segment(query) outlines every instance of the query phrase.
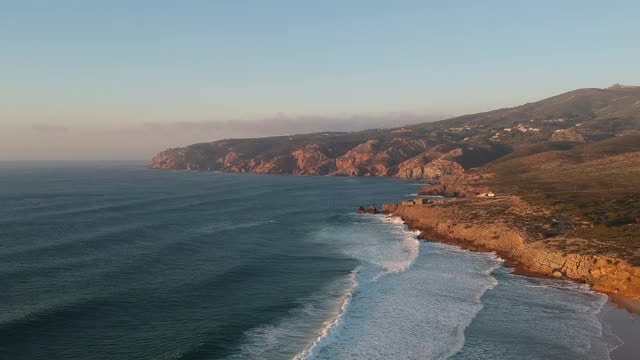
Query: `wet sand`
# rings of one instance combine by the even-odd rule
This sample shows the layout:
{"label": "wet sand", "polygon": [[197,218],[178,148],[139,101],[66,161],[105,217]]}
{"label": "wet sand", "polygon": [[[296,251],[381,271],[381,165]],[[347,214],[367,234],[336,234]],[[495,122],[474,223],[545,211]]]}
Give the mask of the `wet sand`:
{"label": "wet sand", "polygon": [[603,323],[610,328],[613,333],[625,343],[610,353],[611,360],[636,360],[640,359],[640,301],[611,296],[611,302],[607,304],[602,316]]}

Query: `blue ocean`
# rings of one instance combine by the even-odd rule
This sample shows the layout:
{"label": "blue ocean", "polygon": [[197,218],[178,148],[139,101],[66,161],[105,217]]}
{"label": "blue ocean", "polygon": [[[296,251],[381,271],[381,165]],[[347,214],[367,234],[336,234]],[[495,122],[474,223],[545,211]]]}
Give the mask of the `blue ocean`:
{"label": "blue ocean", "polygon": [[513,275],[496,256],[418,240],[398,219],[381,215],[357,215],[357,207],[398,201],[416,192],[420,184],[383,178],[307,177],[147,170],[142,163],[13,163],[0,163],[0,359],[432,359],[605,359],[620,342],[600,320],[607,298],[576,284]]}

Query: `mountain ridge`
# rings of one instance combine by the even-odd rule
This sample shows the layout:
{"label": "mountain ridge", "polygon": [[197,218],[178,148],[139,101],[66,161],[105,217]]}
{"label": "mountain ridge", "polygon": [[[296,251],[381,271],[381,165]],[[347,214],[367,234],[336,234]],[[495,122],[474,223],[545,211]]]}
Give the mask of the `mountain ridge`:
{"label": "mountain ridge", "polygon": [[446,175],[455,175],[472,168],[484,166],[527,145],[560,141],[592,143],[633,131],[640,131],[640,87],[615,85],[605,89],[589,88],[575,90],[538,101],[514,107],[460,116],[443,120],[387,129],[372,129],[353,132],[322,132],[261,138],[227,139],[164,150],[153,158],[150,167],[157,169],[203,170],[273,174],[364,176],[388,176],[430,179]]}

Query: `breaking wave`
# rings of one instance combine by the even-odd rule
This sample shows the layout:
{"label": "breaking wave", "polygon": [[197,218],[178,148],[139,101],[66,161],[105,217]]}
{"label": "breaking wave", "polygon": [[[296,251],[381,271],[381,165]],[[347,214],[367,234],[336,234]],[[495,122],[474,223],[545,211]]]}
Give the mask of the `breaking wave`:
{"label": "breaking wave", "polygon": [[326,241],[341,242],[347,254],[362,262],[357,272],[352,274],[354,286],[348,289],[348,295],[342,303],[340,312],[318,332],[318,336],[306,350],[297,355],[294,359],[325,359],[348,358],[384,359],[393,358],[446,358],[458,352],[464,344],[464,330],[482,307],[480,297],[497,283],[490,273],[502,263],[500,259],[482,254],[465,252],[451,246],[421,242],[417,238],[417,232],[407,230],[401,219],[396,217],[377,216],[354,218],[361,229],[357,232],[343,232],[341,228],[325,229],[321,236]]}

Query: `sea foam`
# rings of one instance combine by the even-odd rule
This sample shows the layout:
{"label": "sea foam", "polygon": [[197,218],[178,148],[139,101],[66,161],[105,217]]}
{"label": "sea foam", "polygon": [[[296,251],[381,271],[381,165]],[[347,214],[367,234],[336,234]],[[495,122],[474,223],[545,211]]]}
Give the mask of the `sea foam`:
{"label": "sea foam", "polygon": [[451,246],[421,242],[417,238],[417,232],[407,230],[401,219],[395,217],[375,216],[356,218],[355,222],[361,229],[356,232],[338,228],[324,230],[323,239],[339,243],[347,254],[358,259],[362,263],[354,277],[355,284],[337,317],[332,319],[331,325],[323,327],[313,345],[297,356],[298,359],[325,359],[348,358],[378,359],[399,358],[446,358],[459,351],[464,343],[464,330],[482,307],[480,300],[483,293],[497,284],[490,273],[501,264],[500,260],[487,255],[463,252]]}

